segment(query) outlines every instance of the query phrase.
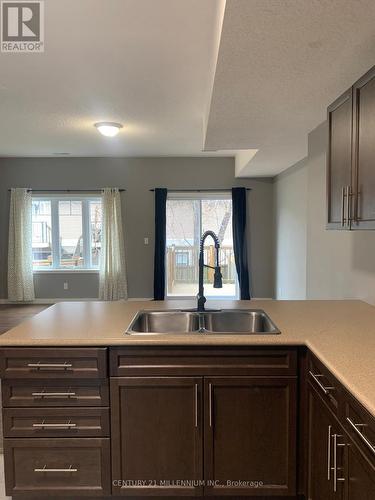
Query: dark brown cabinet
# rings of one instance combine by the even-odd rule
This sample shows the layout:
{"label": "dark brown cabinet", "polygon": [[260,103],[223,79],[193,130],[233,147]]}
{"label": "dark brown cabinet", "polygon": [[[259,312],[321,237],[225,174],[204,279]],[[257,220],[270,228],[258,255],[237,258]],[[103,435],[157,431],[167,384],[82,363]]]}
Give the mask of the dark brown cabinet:
{"label": "dark brown cabinet", "polygon": [[[296,488],[296,378],[238,377],[124,377],[111,379],[113,495],[147,496],[152,495],[236,495],[255,496],[294,495]],[[203,473],[203,455],[205,460]]]}
{"label": "dark brown cabinet", "polygon": [[347,469],[346,473],[347,481],[347,500],[373,500],[375,497],[375,466],[362,455],[354,445],[350,444],[348,447],[347,460]]}
{"label": "dark brown cabinet", "polygon": [[168,495],[201,495],[202,487],[199,481],[203,479],[202,454],[202,379],[198,377],[135,377],[133,378],[112,378],[111,383],[112,421],[112,462],[113,494],[131,496]]}
{"label": "dark brown cabinet", "polygon": [[314,388],[309,387],[309,468],[308,472],[309,484],[309,494],[308,498],[311,500],[344,500],[344,495],[343,479],[344,474],[343,470],[345,441],[344,435],[340,430],[335,420]]}
{"label": "dark brown cabinet", "polygon": [[371,500],[375,498],[375,448],[373,444],[375,433],[374,419],[337,381],[320,362],[310,356],[309,366],[310,370],[308,388],[308,441],[309,445],[308,454],[308,500]]}
{"label": "dark brown cabinet", "polygon": [[375,171],[374,167],[375,157],[375,66],[359,80],[327,109],[328,131],[327,180],[327,205],[328,215],[327,220],[329,229],[375,229]]}
{"label": "dark brown cabinet", "polygon": [[110,494],[110,448],[109,439],[68,439],[62,438],[28,439],[5,439],[4,444],[4,458],[6,465],[6,486],[8,495],[25,495],[25,498],[38,498],[48,495],[52,496],[56,495],[60,496],[64,495],[69,498],[75,498],[79,496],[86,496],[95,497]]}
{"label": "dark brown cabinet", "polygon": [[353,163],[354,176],[353,183],[353,229],[375,229],[375,116],[375,66],[355,84],[353,88],[353,97],[354,105],[353,110],[354,125],[353,123],[354,139],[353,144],[354,148]]}
{"label": "dark brown cabinet", "polygon": [[350,225],[347,214],[349,210],[350,194],[350,187],[352,184],[352,89],[349,89],[328,108],[327,114],[329,135],[327,159],[328,164],[327,175],[327,194],[328,216],[328,226],[332,229],[348,229]]}
{"label": "dark brown cabinet", "polygon": [[205,489],[205,494],[216,495],[224,494],[254,496],[277,495],[295,495],[296,439],[296,379],[255,378],[249,377],[209,377],[204,380],[205,404],[205,468],[206,480],[209,485]]}
{"label": "dark brown cabinet", "polygon": [[129,346],[110,349],[110,378],[107,369],[107,351],[95,349],[30,349],[30,359],[26,348],[4,349],[0,368],[3,378],[4,453],[6,492],[18,499],[63,497],[67,498],[122,497],[226,497],[230,498],[332,500],[373,500],[375,496],[375,418],[345,388],[321,361],[310,352],[298,348],[234,347],[155,347]]}

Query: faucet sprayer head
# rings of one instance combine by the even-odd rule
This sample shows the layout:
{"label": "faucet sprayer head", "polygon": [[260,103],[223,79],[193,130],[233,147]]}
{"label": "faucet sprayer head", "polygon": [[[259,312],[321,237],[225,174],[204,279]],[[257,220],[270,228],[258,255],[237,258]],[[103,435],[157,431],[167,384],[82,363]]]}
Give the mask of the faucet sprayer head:
{"label": "faucet sprayer head", "polygon": [[214,278],[214,282],[213,287],[216,288],[222,288],[222,276],[220,267],[215,267]]}

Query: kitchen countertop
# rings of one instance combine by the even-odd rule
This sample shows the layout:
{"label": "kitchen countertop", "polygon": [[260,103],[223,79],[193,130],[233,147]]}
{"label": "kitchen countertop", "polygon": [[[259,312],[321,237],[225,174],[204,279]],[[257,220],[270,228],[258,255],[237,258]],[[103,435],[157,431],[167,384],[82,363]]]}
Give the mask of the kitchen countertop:
{"label": "kitchen countertop", "polygon": [[152,309],[156,310],[190,308],[196,306],[194,301],[173,300],[160,302],[146,301],[90,302],[64,302],[56,304],[0,336],[0,346],[94,346],[159,345],[235,345],[294,346],[305,345],[319,358],[336,377],[363,405],[375,418],[375,308],[363,302],[351,300],[341,301],[279,301],[265,300],[243,301],[210,301],[209,307],[215,308],[262,309],[266,311],[282,333],[278,335],[209,335],[199,334],[130,336],[125,333],[134,315],[141,309]]}

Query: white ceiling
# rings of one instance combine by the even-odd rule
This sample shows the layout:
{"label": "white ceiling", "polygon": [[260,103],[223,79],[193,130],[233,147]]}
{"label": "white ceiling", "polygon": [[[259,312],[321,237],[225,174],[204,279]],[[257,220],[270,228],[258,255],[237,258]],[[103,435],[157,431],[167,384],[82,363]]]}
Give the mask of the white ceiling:
{"label": "white ceiling", "polygon": [[[223,5],[220,0],[45,0],[45,52],[41,54],[0,54],[0,155],[49,155],[66,151],[76,156],[142,156],[203,154],[203,123],[209,100],[215,66]],[[124,123],[124,128],[116,139],[103,138],[93,126],[96,121],[112,121]]]}
{"label": "white ceiling", "polygon": [[[55,153],[69,153],[73,156],[163,156],[235,155],[236,150],[236,174],[240,176],[275,175],[306,155],[307,133],[324,120],[327,105],[375,63],[375,2],[371,0],[226,0],[186,0],[45,0],[46,51],[42,54],[0,54],[0,156],[51,156]],[[92,124],[98,121],[113,121],[125,124],[118,137],[110,139],[100,136]]]}
{"label": "white ceiling", "polygon": [[259,149],[251,161],[238,166],[235,173],[240,176],[274,175],[306,156],[307,152],[307,134],[325,119],[327,106],[375,63],[375,0],[227,0],[205,144],[206,150],[225,149]]}

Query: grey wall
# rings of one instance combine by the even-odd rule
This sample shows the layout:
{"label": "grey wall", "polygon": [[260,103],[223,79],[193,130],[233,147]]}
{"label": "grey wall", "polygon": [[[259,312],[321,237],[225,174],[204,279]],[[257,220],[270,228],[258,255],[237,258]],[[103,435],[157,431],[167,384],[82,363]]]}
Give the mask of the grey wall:
{"label": "grey wall", "polygon": [[[249,195],[249,214],[250,218],[249,231],[252,285],[254,295],[258,297],[272,297],[274,290],[274,256],[273,185],[270,179],[234,179],[234,160],[229,158],[168,158],[0,158],[0,236],[0,298],[6,298],[7,237],[9,206],[9,198],[8,187],[27,187],[43,189],[93,189],[108,186],[126,187],[127,192],[122,194],[122,205],[125,230],[128,271],[129,297],[148,298],[153,296],[153,243],[154,223],[153,194],[148,191],[152,187],[166,187],[171,189],[188,188],[228,188],[241,185],[253,188]],[[96,298],[98,293],[98,275],[93,273],[73,274],[54,273],[49,275],[35,274],[36,295],[40,298]],[[69,281],[69,291],[63,291],[63,281]],[[144,237],[149,237],[149,246],[144,245]]]}
{"label": "grey wall", "polygon": [[[276,284],[277,296],[281,298],[295,298],[294,291],[302,290],[297,298],[320,299],[335,299],[358,298],[375,305],[375,231],[330,231],[325,229],[326,219],[326,172],[327,124],[323,123],[308,135],[308,155],[305,160],[275,179],[275,197],[278,201],[275,205],[275,215],[279,225],[290,225],[287,238],[281,237],[277,239],[276,261],[278,270]],[[303,253],[296,252],[296,247],[306,248],[306,281],[305,294],[302,288],[303,278],[295,274],[295,261],[284,257],[299,254],[298,260],[302,268]],[[295,193],[306,193],[304,200]],[[279,290],[288,292],[280,295]],[[290,213],[294,214],[291,218]]]}

